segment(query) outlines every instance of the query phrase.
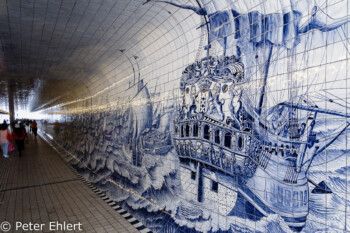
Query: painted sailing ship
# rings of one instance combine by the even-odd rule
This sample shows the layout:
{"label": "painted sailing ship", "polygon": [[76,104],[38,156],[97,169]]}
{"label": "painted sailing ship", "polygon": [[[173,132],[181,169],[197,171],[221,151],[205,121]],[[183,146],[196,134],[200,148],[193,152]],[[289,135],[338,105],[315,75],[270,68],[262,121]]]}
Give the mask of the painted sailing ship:
{"label": "painted sailing ship", "polygon": [[139,167],[142,166],[142,135],[144,131],[150,128],[152,124],[152,104],[150,100],[150,95],[146,85],[144,84],[143,79],[138,78],[140,79],[132,85],[126,90],[127,96],[132,96],[128,102],[130,107],[127,111],[129,131],[123,148],[124,153],[132,164]]}
{"label": "painted sailing ship", "polygon": [[[173,144],[180,159],[181,179],[185,195],[179,208],[179,213],[190,221],[205,219],[204,208],[223,216],[231,215],[237,204],[239,196],[243,196],[254,208],[253,216],[276,214],[282,217],[288,226],[295,231],[300,231],[304,228],[309,211],[309,193],[325,194],[332,192],[324,181],[319,183],[310,179],[308,173],[315,157],[322,154],[331,144],[335,142],[348,127],[348,121],[328,138],[320,140],[314,128],[317,124],[317,117],[325,114],[345,118],[350,117],[345,113],[320,108],[306,93],[297,93],[298,85],[289,79],[287,100],[270,102],[272,94],[268,93],[269,77],[277,74],[276,69],[270,73],[272,63],[277,66],[279,57],[287,57],[286,73],[290,74],[294,73],[293,66],[301,43],[311,48],[310,37],[314,35],[335,31],[340,39],[345,41],[346,33],[342,26],[348,23],[348,17],[333,17],[327,14],[324,5],[314,5],[309,12],[296,3],[286,7],[280,12],[261,13],[257,10],[249,12],[239,10],[242,2],[236,2],[231,6],[225,5],[224,1],[203,2],[198,0],[195,5],[185,5],[175,1],[154,1],[191,11],[201,17],[201,43],[207,39],[208,44],[202,48],[207,49],[207,56],[186,67],[183,72],[180,85],[182,102],[178,107],[174,125]],[[255,73],[258,80],[262,80],[257,94],[251,88]],[[214,56],[211,50],[215,51],[215,45],[219,45],[223,53],[221,57]],[[309,183],[316,188],[309,192]]]}
{"label": "painted sailing ship", "polygon": [[[259,214],[266,215],[274,213],[279,214],[292,230],[300,231],[305,225],[309,207],[309,182],[316,186],[313,193],[327,193],[331,191],[324,182],[317,184],[307,177],[308,170],[314,157],[319,154],[332,144],[349,125],[349,122],[331,138],[320,143],[313,131],[316,122],[317,114],[328,114],[345,117],[349,117],[342,113],[319,108],[314,104],[305,100],[299,100],[300,104],[295,104],[291,101],[279,103],[270,109],[262,116],[262,101],[256,108],[248,99],[243,97],[242,91],[246,81],[244,77],[244,65],[233,56],[207,57],[186,67],[181,78],[181,103],[178,108],[178,115],[175,121],[174,145],[181,162],[181,178],[183,183],[190,187],[183,188],[191,191],[190,201],[183,201],[181,207],[189,219],[201,217],[201,206],[208,206],[219,211],[221,215],[227,215],[235,206],[238,192],[245,197]],[[259,98],[264,99],[264,87]]]}
{"label": "painted sailing ship", "polygon": [[159,109],[159,105],[155,107],[151,100],[151,97],[146,84],[144,84],[143,79],[140,79],[126,90],[126,95],[131,97],[128,103],[129,108],[126,115],[127,115],[128,119],[127,123],[129,131],[127,134],[125,143],[123,147],[123,151],[129,161],[135,166],[142,167],[142,156],[145,154],[166,155],[172,148],[170,135],[168,132],[170,123],[167,119],[169,113],[163,109]]}

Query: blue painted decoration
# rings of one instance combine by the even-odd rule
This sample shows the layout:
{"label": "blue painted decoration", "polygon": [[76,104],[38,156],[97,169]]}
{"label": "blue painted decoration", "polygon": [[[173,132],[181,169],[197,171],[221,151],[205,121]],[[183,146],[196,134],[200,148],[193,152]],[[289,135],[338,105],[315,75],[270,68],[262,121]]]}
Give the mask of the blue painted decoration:
{"label": "blue painted decoration", "polygon": [[[135,106],[131,104],[125,108],[95,113],[86,113],[82,117],[71,116],[54,137],[78,157],[81,162],[72,161],[83,175],[144,223],[150,229],[156,232],[321,232],[336,230],[348,230],[346,223],[349,218],[345,211],[350,205],[345,190],[349,185],[347,160],[348,150],[346,146],[349,121],[349,115],[339,97],[320,95],[321,91],[336,93],[324,88],[313,96],[307,79],[317,80],[321,72],[297,79],[289,75],[297,71],[295,67],[301,53],[305,53],[337,36],[343,38],[347,17],[336,18],[326,14],[325,8],[314,5],[306,23],[301,23],[304,13],[295,9],[278,13],[263,14],[258,11],[242,12],[237,8],[212,12],[199,2],[195,2],[198,6],[181,4],[177,1],[148,1],[144,4],[166,4],[187,11],[191,11],[200,17],[205,17],[205,23],[196,28],[207,27],[207,55],[185,67],[179,80],[179,100],[168,103],[161,102],[155,103],[151,99],[158,93],[151,93],[141,78],[136,85],[127,87],[130,99],[139,98],[145,100],[146,104]],[[216,43],[220,45],[222,54],[212,54],[209,50]],[[285,75],[279,75],[278,69],[285,64]],[[317,59],[324,51],[319,50],[311,58]],[[119,186],[109,183],[105,179],[113,179]],[[304,56],[302,63],[309,65]],[[288,80],[279,86],[283,78]],[[253,79],[257,75],[259,82]],[[273,91],[274,85],[279,89]]]}

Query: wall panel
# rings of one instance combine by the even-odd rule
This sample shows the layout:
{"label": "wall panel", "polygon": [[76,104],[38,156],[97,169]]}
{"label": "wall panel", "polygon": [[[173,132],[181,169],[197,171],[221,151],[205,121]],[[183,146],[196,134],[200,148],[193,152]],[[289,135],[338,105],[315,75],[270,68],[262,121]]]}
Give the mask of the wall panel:
{"label": "wall panel", "polygon": [[218,1],[174,1],[146,1],[154,15],[138,13],[130,4],[130,15],[124,14],[116,32],[123,34],[116,40],[107,43],[115,43],[115,48],[102,49],[105,60],[84,84],[89,91],[44,111],[49,116],[40,126],[79,159],[71,161],[83,175],[143,222],[147,227],[155,232],[289,232],[293,231],[312,232],[348,232],[349,185],[348,116],[348,66],[349,52],[348,1]]}

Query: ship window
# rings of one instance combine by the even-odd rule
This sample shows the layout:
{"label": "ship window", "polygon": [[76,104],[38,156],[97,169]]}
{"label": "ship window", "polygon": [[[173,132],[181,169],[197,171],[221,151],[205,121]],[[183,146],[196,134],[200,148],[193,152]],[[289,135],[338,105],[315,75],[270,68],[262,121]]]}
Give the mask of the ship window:
{"label": "ship window", "polygon": [[220,144],[220,130],[216,130],[215,133],[215,143]]}
{"label": "ship window", "polygon": [[186,94],[189,94],[189,88],[186,88]]}
{"label": "ship window", "polygon": [[286,190],[285,195],[286,199],[285,197],[285,201],[284,205],[290,207],[292,202],[291,201],[291,191],[290,190]]}
{"label": "ship window", "polygon": [[281,148],[281,156],[284,157],[284,145],[282,143]]}
{"label": "ship window", "polygon": [[283,204],[284,195],[284,191],[283,188],[282,188],[278,186],[278,194],[277,192],[278,196],[278,199],[277,200],[279,204]]}
{"label": "ship window", "polygon": [[231,140],[232,136],[231,133],[226,133],[225,136],[224,146],[228,148],[231,148]]}
{"label": "ship window", "polygon": [[193,135],[194,137],[198,137],[198,124],[194,124],[193,129]]}
{"label": "ship window", "polygon": [[242,136],[239,136],[238,139],[238,148],[241,149],[243,148],[243,140]]}
{"label": "ship window", "polygon": [[205,125],[204,128],[204,139],[210,140],[210,133],[209,130],[210,132],[210,127],[207,125]]}
{"label": "ship window", "polygon": [[212,180],[211,183],[211,190],[217,192],[218,192],[218,182]]}
{"label": "ship window", "polygon": [[293,191],[293,207],[298,207],[298,203],[299,205],[298,201],[299,203],[298,191]]}
{"label": "ship window", "polygon": [[183,125],[181,125],[181,137],[184,137],[184,132]]}
{"label": "ship window", "polygon": [[192,171],[191,172],[191,179],[194,180],[196,179],[196,172]]}
{"label": "ship window", "polygon": [[176,135],[178,132],[178,127],[176,125],[175,130]]}
{"label": "ship window", "polygon": [[190,133],[190,126],[188,125],[186,125],[186,137],[189,137]]}
{"label": "ship window", "polygon": [[273,149],[275,151],[275,155],[279,154],[278,153],[278,146],[276,142]]}
{"label": "ship window", "polygon": [[226,83],[224,86],[223,84],[222,91],[224,93],[226,93],[228,90],[228,86]]}

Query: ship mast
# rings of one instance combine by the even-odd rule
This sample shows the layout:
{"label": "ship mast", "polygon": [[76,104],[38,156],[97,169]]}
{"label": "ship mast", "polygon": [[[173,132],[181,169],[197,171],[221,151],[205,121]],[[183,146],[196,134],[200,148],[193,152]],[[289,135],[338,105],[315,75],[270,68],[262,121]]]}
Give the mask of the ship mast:
{"label": "ship mast", "polygon": [[[298,85],[294,79],[293,81],[293,71],[295,70],[293,66],[295,63],[295,50],[294,45],[291,49],[287,49],[287,62],[288,88],[288,98],[291,103],[294,104],[294,102],[297,98],[297,85]],[[298,139],[300,135],[299,136],[298,129],[298,113],[296,108],[290,108],[288,123],[289,125],[289,135],[290,139]]]}
{"label": "ship mast", "polygon": [[258,104],[258,108],[256,110],[257,114],[260,115],[261,115],[263,104],[265,96],[267,80],[270,64],[270,62],[272,54],[273,47],[272,44],[268,44],[269,48],[269,51],[267,60],[265,66],[264,76],[263,80],[263,84],[261,88],[259,101]]}

